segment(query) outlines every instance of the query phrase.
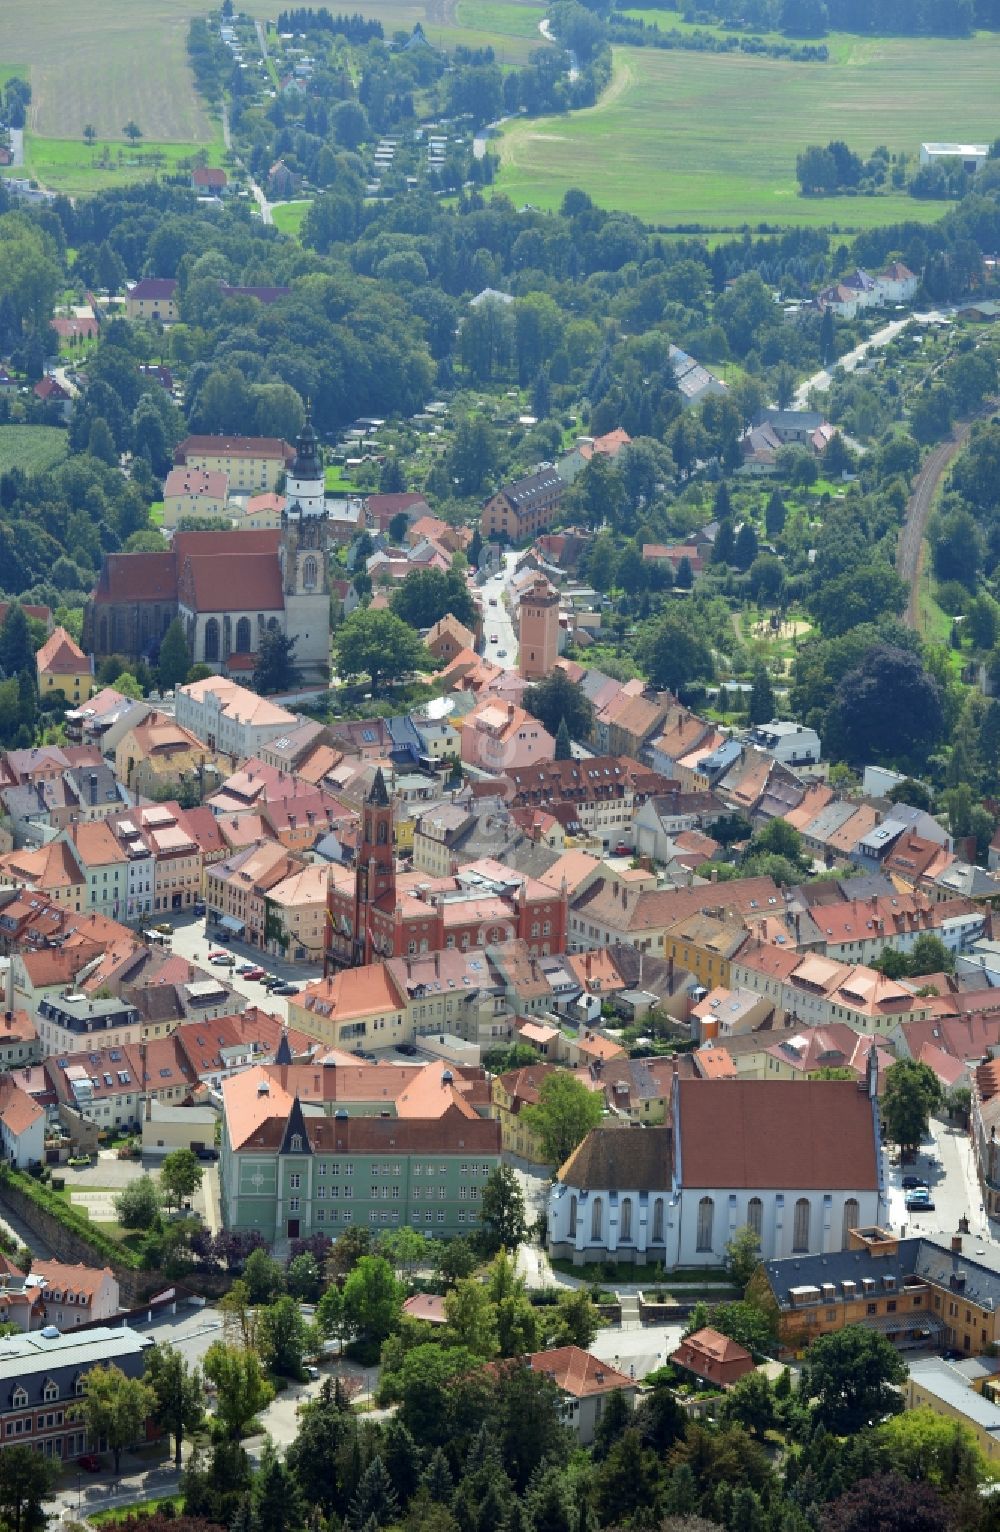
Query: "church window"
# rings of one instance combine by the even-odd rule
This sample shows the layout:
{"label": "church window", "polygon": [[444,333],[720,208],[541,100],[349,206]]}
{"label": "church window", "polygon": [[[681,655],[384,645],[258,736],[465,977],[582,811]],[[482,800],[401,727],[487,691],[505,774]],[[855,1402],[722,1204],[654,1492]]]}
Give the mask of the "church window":
{"label": "church window", "polygon": [[251,653],[251,624],[249,618],[243,616],[236,624],[236,653]]}
{"label": "church window", "polygon": [[622,1241],[630,1241],[632,1237],[632,1198],[625,1198],[622,1203],[620,1225],[620,1237]]}
{"label": "church window", "polygon": [[860,1221],[859,1201],[852,1197],[847,1199],[844,1204],[842,1246],[849,1247],[849,1231],[858,1228]]}
{"label": "church window", "polygon": [[762,1239],[763,1227],[763,1202],[759,1197],[753,1197],[748,1201],[747,1216],[747,1225],[758,1238]]}
{"label": "church window", "polygon": [[267,626],[269,632],[277,632],[279,628],[278,619],[272,616],[268,621]]}
{"label": "church window", "polygon": [[810,1205],[807,1198],[801,1198],[796,1201],[794,1213],[793,1234],[793,1251],[807,1251],[809,1246]]}
{"label": "church window", "polygon": [[205,660],[210,662],[219,660],[219,643],[220,633],[218,620],[213,617],[209,619],[205,626],[204,645]]}
{"label": "church window", "polygon": [[311,556],[306,558],[303,564],[303,584],[306,589],[315,589],[317,584],[317,562],[315,558]]}
{"label": "church window", "polygon": [[595,1242],[600,1242],[602,1235],[603,1207],[602,1199],[599,1197],[595,1199],[592,1207],[591,1228],[591,1240]]}
{"label": "church window", "polygon": [[387,827],[385,821],[381,820],[378,826],[377,833],[377,844],[384,845],[387,841]]}
{"label": "church window", "polygon": [[714,1212],[714,1203],[711,1197],[706,1196],[699,1200],[698,1212],[696,1248],[699,1252],[710,1251],[712,1247]]}
{"label": "church window", "polygon": [[569,1238],[576,1238],[577,1228],[578,1202],[576,1195],[571,1195],[569,1221]]}
{"label": "church window", "polygon": [[655,1203],[654,1209],[653,1232],[652,1238],[654,1242],[662,1242],[664,1237],[664,1223],[663,1198],[658,1198]]}

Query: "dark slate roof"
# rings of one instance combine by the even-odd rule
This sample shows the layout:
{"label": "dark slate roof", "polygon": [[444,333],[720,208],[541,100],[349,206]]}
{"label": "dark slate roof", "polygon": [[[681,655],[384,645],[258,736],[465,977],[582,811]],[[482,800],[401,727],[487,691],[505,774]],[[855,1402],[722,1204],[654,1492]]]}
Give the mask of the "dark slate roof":
{"label": "dark slate roof", "polygon": [[868,1249],[848,1250],[820,1255],[787,1257],[762,1263],[772,1290],[781,1308],[791,1308],[790,1292],[793,1288],[852,1280],[860,1284],[864,1276],[877,1278],[881,1290],[884,1275],[895,1276],[897,1288],[906,1277],[917,1276],[948,1289],[953,1275],[963,1274],[966,1280],[961,1294],[984,1307],[1000,1306],[1000,1253],[994,1253],[985,1247],[983,1255],[952,1251],[948,1246],[927,1238],[907,1238],[899,1241],[896,1250],[889,1254],[873,1255]]}
{"label": "dark slate roof", "polygon": [[562,1184],[583,1190],[668,1190],[671,1185],[671,1130],[665,1127],[641,1128],[594,1128],[559,1170],[558,1179]]}

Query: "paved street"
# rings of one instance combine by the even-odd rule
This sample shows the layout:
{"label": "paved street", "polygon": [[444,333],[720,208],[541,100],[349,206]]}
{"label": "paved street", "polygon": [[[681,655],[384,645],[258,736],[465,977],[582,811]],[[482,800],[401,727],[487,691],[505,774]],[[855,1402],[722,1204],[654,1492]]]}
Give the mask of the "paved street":
{"label": "paved street", "polygon": [[270,994],[260,981],[250,980],[231,969],[215,966],[208,962],[208,951],[225,950],[232,953],[239,962],[253,962],[265,968],[268,974],[274,974],[303,986],[321,973],[321,965],[290,962],[263,954],[256,948],[227,934],[212,931],[211,938],[206,935],[206,919],[185,914],[176,918],[171,945],[173,952],[221,976],[253,1004],[287,1021],[287,998]]}
{"label": "paved street", "polygon": [[487,659],[505,669],[514,671],[518,664],[518,644],[510,612],[504,602],[504,593],[514,572],[515,555],[507,552],[503,557],[502,570],[485,581],[482,586],[484,632],[485,636],[484,654]]}
{"label": "paved street", "polygon": [[[1000,1224],[994,1222],[992,1229],[984,1216],[979,1189],[975,1174],[969,1137],[962,1128],[932,1118],[930,1133],[921,1146],[921,1153],[913,1164],[902,1167],[887,1166],[887,1183],[889,1191],[889,1222],[894,1231],[929,1235],[949,1241],[959,1230],[959,1221],[964,1216],[968,1217],[972,1236],[982,1248],[993,1244],[1000,1251]],[[924,1214],[906,1209],[901,1180],[904,1174],[915,1174],[927,1183],[935,1204],[934,1210]]]}

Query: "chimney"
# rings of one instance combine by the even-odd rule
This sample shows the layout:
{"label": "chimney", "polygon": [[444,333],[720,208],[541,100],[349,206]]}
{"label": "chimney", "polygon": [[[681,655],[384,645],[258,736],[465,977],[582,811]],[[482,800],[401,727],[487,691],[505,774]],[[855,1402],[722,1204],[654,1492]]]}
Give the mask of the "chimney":
{"label": "chimney", "polygon": [[961,1235],[954,1235],[951,1240],[951,1250],[953,1254],[961,1254],[963,1244]]}

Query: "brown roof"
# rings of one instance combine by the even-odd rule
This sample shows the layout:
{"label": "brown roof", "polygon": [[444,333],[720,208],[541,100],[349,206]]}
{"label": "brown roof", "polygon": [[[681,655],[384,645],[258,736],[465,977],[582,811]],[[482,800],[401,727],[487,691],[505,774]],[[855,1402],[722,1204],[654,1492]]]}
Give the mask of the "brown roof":
{"label": "brown roof", "polygon": [[49,1288],[62,1291],[70,1290],[78,1294],[83,1293],[88,1303],[92,1302],[100,1287],[108,1280],[115,1281],[111,1267],[99,1268],[88,1267],[82,1263],[68,1264],[55,1260],[48,1261],[32,1260],[31,1275],[45,1279]]}
{"label": "brown roof", "polygon": [[0,1080],[0,1119],[11,1134],[17,1136],[27,1131],[44,1114],[42,1109],[9,1075]]}
{"label": "brown roof", "polygon": [[[284,600],[280,565],[274,554],[249,553],[190,555],[185,559],[178,584],[178,599],[185,606],[197,612],[231,611],[235,592],[242,607],[263,611],[283,610]],[[241,533],[241,537],[249,537],[251,533]]]}
{"label": "brown roof", "polygon": [[174,600],[176,596],[176,555],[171,551],[105,555],[100,575],[92,599],[98,603]]}
{"label": "brown roof", "polygon": [[584,1190],[668,1190],[671,1185],[671,1129],[658,1127],[637,1129],[623,1127],[605,1128],[594,1128],[560,1168],[557,1179],[563,1184]]}
{"label": "brown roof", "polygon": [[403,1312],[412,1318],[437,1325],[446,1323],[445,1300],[442,1295],[426,1293],[417,1293],[405,1301],[402,1307]]}
{"label": "brown roof", "polygon": [[606,1362],[576,1346],[571,1345],[531,1354],[525,1359],[531,1370],[549,1376],[561,1391],[577,1398],[588,1397],[612,1392],[619,1389],[632,1390],[636,1388],[635,1380],[622,1373]]}
{"label": "brown roof", "polygon": [[670,1357],[671,1361],[692,1371],[702,1378],[727,1384],[731,1384],[755,1369],[751,1353],[733,1340],[710,1327],[706,1327],[682,1339],[680,1346]]}
{"label": "brown roof", "polygon": [[679,1131],[683,1182],[686,1188],[776,1188],[876,1190],[878,1186],[878,1156],[871,1102],[854,1081],[776,1081],[691,1079],[679,1081]]}
{"label": "brown roof", "polygon": [[295,452],[290,445],[281,438],[214,435],[190,435],[175,448],[174,461],[179,464],[186,462],[188,455],[221,455],[232,457],[281,459],[289,464],[294,460]]}
{"label": "brown roof", "polygon": [[63,627],[57,627],[37,652],[36,663],[39,672],[51,672],[61,674],[90,674],[90,662],[87,657]]}

